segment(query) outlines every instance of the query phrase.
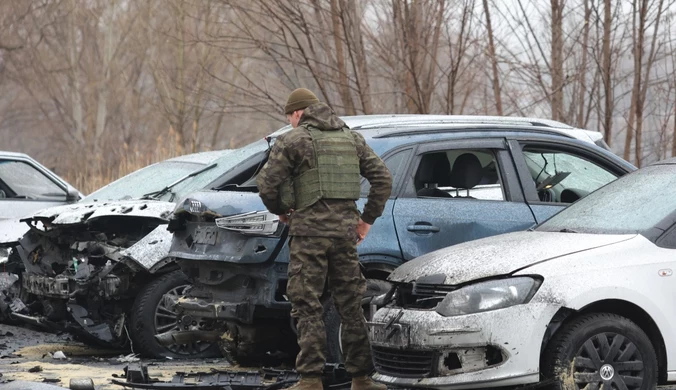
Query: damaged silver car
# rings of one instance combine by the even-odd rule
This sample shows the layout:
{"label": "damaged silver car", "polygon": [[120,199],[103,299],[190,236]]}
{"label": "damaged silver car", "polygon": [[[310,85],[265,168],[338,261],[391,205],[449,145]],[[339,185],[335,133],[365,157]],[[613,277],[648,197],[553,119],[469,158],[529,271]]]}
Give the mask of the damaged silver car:
{"label": "damaged silver car", "polygon": [[235,167],[241,160],[267,150],[267,145],[242,149],[194,154],[172,159],[143,168],[93,193],[78,203],[45,209],[21,220],[27,231],[18,239],[6,238],[0,245],[12,248],[6,268],[13,274],[0,285],[0,313],[12,320],[30,323],[54,330],[64,330],[74,333],[86,341],[117,348],[129,348],[148,356],[191,357],[204,357],[218,354],[218,349],[207,342],[165,345],[158,344],[154,336],[177,327],[177,317],[167,303],[170,296],[179,297],[188,284],[187,279],[168,255],[172,237],[166,227],[170,213],[185,194],[203,189],[217,189],[244,180]]}

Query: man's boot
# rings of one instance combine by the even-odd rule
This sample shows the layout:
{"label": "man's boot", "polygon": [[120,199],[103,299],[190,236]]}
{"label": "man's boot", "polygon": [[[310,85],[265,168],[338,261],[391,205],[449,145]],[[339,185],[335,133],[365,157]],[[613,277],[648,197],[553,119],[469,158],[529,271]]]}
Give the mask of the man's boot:
{"label": "man's boot", "polygon": [[352,379],[351,390],[387,390],[386,385],[380,384],[375,382],[368,376],[362,376],[360,377],[356,377]]}
{"label": "man's boot", "polygon": [[295,384],[286,390],[323,390],[323,385],[321,377],[301,377],[300,381]]}

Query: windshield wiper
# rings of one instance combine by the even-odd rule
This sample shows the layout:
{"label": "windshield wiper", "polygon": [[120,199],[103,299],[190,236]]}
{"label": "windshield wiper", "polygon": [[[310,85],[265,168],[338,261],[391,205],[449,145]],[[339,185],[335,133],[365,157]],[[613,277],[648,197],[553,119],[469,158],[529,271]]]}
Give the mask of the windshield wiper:
{"label": "windshield wiper", "polygon": [[571,229],[565,228],[560,230],[559,231],[559,232],[566,233],[579,233],[576,231]]}
{"label": "windshield wiper", "polygon": [[[190,178],[198,175],[217,166],[217,163],[213,163],[188,174],[180,178],[172,183],[157,191],[151,192],[143,195],[140,199],[157,199],[159,198],[171,190],[173,187]],[[172,198],[173,201],[173,195]]]}

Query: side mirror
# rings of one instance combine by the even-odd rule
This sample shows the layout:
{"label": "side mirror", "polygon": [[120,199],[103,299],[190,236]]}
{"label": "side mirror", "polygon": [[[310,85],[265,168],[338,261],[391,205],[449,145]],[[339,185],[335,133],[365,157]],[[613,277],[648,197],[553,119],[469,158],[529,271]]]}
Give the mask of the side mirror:
{"label": "side mirror", "polygon": [[80,200],[80,194],[78,190],[73,187],[69,185],[68,184],[66,199],[67,202],[76,202]]}

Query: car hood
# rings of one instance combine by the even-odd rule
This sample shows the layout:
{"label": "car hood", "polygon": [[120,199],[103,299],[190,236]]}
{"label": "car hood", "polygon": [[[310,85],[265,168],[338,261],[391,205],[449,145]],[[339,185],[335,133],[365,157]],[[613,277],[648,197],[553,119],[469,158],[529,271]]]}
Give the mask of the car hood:
{"label": "car hood", "polygon": [[159,222],[167,223],[170,215],[175,206],[175,203],[151,200],[122,200],[118,201],[113,201],[82,203],[54,207],[38,211],[31,216],[22,220],[37,220],[48,219],[52,224],[61,225],[65,225],[91,222],[102,217],[118,216],[137,217],[144,217],[159,220]]}
{"label": "car hood", "polygon": [[388,280],[395,282],[410,282],[457,285],[480,279],[510,274],[534,264],[571,254],[609,245],[635,237],[635,235],[609,235],[527,231],[505,234],[468,242],[449,247],[421,256],[402,265],[391,274]]}
{"label": "car hood", "polygon": [[21,218],[13,218],[0,220],[0,246],[14,244],[25,234],[30,230],[26,221],[48,220],[55,225],[70,225],[91,222],[103,217],[119,216],[148,218],[164,224],[168,222],[168,218],[175,207],[174,203],[151,200],[122,200],[115,201],[79,203],[52,207],[38,211],[27,217]]}

